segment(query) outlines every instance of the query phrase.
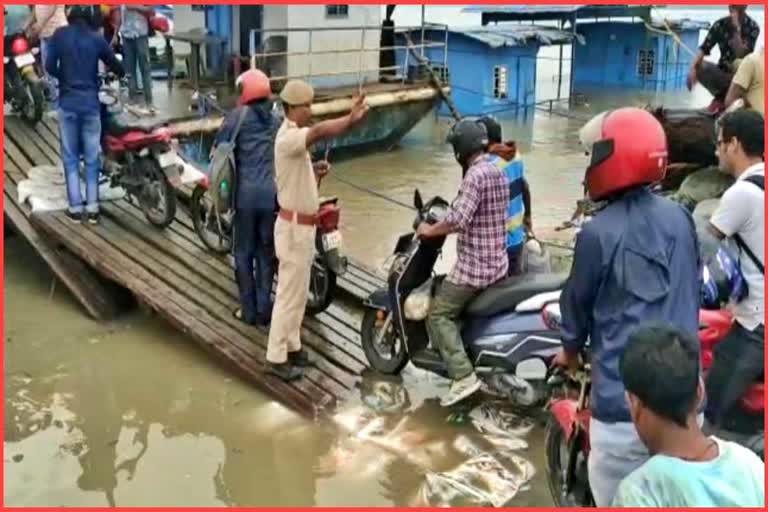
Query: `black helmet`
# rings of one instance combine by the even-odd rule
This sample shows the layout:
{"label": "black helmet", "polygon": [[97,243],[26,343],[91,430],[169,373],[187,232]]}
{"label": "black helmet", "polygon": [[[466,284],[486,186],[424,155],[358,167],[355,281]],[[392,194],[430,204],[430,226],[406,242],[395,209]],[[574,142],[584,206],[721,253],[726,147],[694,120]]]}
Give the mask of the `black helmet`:
{"label": "black helmet", "polygon": [[489,141],[492,144],[496,143],[499,144],[502,142],[502,130],[500,124],[491,116],[483,116],[477,121],[484,125],[486,129]]}
{"label": "black helmet", "polygon": [[100,13],[100,9],[98,5],[81,5],[68,5],[65,12],[69,23],[72,23],[77,20],[81,20],[91,27],[97,27],[101,18]]}
{"label": "black helmet", "polygon": [[466,120],[462,120],[453,125],[447,136],[447,140],[453,147],[456,160],[466,169],[469,163],[468,158],[476,154],[485,150],[488,144],[488,137],[486,129],[484,125],[476,121]]}

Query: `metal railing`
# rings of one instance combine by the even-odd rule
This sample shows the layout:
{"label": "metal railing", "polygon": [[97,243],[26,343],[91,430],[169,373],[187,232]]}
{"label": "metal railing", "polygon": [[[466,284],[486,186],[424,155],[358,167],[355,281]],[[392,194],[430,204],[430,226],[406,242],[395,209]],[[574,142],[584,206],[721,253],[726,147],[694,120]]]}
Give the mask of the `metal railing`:
{"label": "metal railing", "polygon": [[[284,58],[286,73],[278,76],[270,76],[270,82],[282,81],[298,78],[309,80],[320,77],[332,77],[357,74],[357,84],[361,85],[365,75],[386,71],[395,71],[394,76],[400,78],[403,82],[407,79],[410,56],[409,46],[405,44],[394,44],[390,46],[366,46],[366,35],[376,34],[379,39],[381,31],[390,30],[395,31],[395,37],[398,32],[408,31],[413,32],[420,31],[420,40],[414,44],[412,48],[419,51],[421,55],[425,55],[428,49],[443,48],[441,57],[443,68],[447,68],[448,25],[428,23],[423,25],[406,27],[390,27],[365,25],[340,27],[286,28],[251,29],[249,35],[249,50],[252,67],[257,67],[256,62],[260,59],[263,66],[269,59]],[[316,35],[331,32],[357,32],[361,34],[359,46],[340,49],[313,49]],[[313,69],[313,57],[335,55],[340,56],[357,54],[357,66],[347,63],[344,70],[324,71],[318,72]],[[404,52],[404,59],[401,65],[364,67],[363,62],[366,55],[383,51]],[[267,40],[264,36],[269,33],[286,37],[286,51],[268,51],[265,45]],[[291,45],[291,35],[307,34],[307,51],[288,51]],[[307,58],[306,72],[290,74],[289,58]],[[427,31],[444,31],[444,37],[441,42],[424,38]]]}

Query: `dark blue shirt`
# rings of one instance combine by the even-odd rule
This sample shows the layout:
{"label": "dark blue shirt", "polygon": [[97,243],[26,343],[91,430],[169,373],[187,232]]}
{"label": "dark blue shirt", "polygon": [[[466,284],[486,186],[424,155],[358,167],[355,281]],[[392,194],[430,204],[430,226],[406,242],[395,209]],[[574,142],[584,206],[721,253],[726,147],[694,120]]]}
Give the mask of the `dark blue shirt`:
{"label": "dark blue shirt", "polygon": [[697,335],[700,296],[699,249],[692,217],[682,207],[643,188],[629,192],[603,209],[584,225],[576,240],[573,268],[560,300],[563,321],[561,333],[564,350],[573,353],[581,349],[589,339],[591,355],[592,389],[591,400],[592,414],[597,420],[609,423],[631,421],[619,372],[619,359],[631,330],[645,323],[665,322]]}
{"label": "dark blue shirt", "polygon": [[99,113],[100,107],[98,96],[99,87],[98,64],[101,59],[112,72],[120,76],[124,75],[123,68],[106,41],[100,34],[80,21],[57,30],[50,40],[45,66],[48,73],[59,80],[59,103],[62,110],[83,113]]}
{"label": "dark blue shirt", "polygon": [[[247,112],[236,141],[235,156],[237,169],[236,192],[236,208],[244,209],[274,210],[276,205],[276,188],[274,176],[274,140],[281,121],[272,111],[272,104],[268,102],[258,102],[245,106]],[[216,137],[215,144],[231,139],[242,108],[237,108],[228,113]]]}

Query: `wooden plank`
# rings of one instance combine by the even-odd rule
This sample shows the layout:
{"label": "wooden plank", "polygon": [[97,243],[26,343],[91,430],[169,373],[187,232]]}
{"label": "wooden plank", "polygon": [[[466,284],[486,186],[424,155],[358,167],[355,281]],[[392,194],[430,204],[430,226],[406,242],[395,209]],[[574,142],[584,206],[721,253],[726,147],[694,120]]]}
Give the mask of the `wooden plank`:
{"label": "wooden plank", "polygon": [[70,249],[100,271],[133,291],[161,315],[200,344],[203,348],[233,365],[252,382],[273,396],[277,396],[289,406],[302,413],[314,416],[319,410],[335,405],[335,397],[315,388],[304,379],[295,384],[288,384],[263,372],[263,365],[255,353],[257,347],[237,337],[233,339],[224,335],[225,329],[219,329],[214,319],[205,309],[197,307],[182,295],[154,277],[145,269],[114,249],[111,245],[89,229],[67,224],[59,214],[33,215],[33,223],[43,229],[50,235],[62,239]]}
{"label": "wooden plank", "polygon": [[[207,285],[218,288],[229,295],[233,300],[237,301],[237,291],[233,270],[224,261],[217,261],[218,265],[199,262],[200,254],[205,252],[202,247],[194,247],[190,250],[183,250],[179,247],[168,249],[175,259],[185,262],[200,273],[201,267],[208,269],[201,272],[208,275]],[[337,329],[333,336],[325,336],[326,340],[322,346],[327,346],[327,349],[316,349],[336,362],[356,372],[361,371],[365,365],[364,356],[360,347],[359,339],[355,340],[356,334],[351,336]],[[128,215],[134,215],[132,220],[122,217],[116,218],[116,222],[131,224],[124,226],[156,246],[164,246],[169,242],[176,242],[178,238],[175,233],[166,231],[160,234],[142,228],[142,223],[137,210],[127,205],[114,205],[115,210]],[[317,327],[317,322],[310,317],[306,317],[305,328],[317,334],[323,334]],[[337,354],[332,350],[333,346],[339,348],[344,354]],[[326,315],[329,322],[334,322],[333,316]],[[347,356],[351,356],[356,362],[348,361]],[[329,309],[333,312],[336,308],[332,305]]]}
{"label": "wooden plank", "polygon": [[[98,320],[107,320],[115,317],[120,311],[120,301],[114,289],[102,282],[97,275],[81,261],[64,248],[57,246],[49,240],[41,236],[28,220],[28,209],[19,206],[17,200],[16,181],[6,171],[4,183],[4,214],[16,232],[23,236],[50,268],[53,273],[65,286],[91,317]],[[16,165],[4,158],[4,167],[7,171]]]}
{"label": "wooden plank", "polygon": [[[166,240],[163,233],[150,229],[146,229],[146,225],[110,207],[105,207],[104,212],[107,216],[99,230],[114,232],[121,229],[126,233],[121,240],[121,250],[138,262],[144,265],[157,277],[177,289],[181,290],[194,302],[217,316],[220,323],[225,324],[262,347],[266,353],[266,333],[232,318],[231,311],[237,306],[237,295],[234,290],[234,286],[220,286],[217,279],[210,279],[202,274],[196,273],[196,263],[194,259]],[[326,374],[340,382],[349,390],[354,384],[355,380],[343,375],[334,375],[334,369],[327,369],[324,359],[333,361],[350,374],[356,373],[362,370],[357,363],[328,343],[318,343],[314,340],[307,345],[323,356],[316,358]],[[230,276],[227,284],[235,285]],[[333,393],[339,390],[329,389]]]}

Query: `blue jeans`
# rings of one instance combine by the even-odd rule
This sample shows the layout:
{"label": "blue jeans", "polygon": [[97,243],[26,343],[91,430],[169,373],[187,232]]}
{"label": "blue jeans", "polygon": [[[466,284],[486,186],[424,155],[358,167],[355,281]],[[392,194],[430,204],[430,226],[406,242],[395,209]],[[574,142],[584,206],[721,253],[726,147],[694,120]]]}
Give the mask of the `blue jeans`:
{"label": "blue jeans", "polygon": [[79,171],[81,155],[85,164],[86,198],[86,211],[93,213],[98,212],[98,181],[100,169],[99,163],[101,128],[101,120],[98,112],[90,113],[79,113],[59,109],[59,120],[62,158],[66,182],[69,205],[69,210],[74,213],[82,212],[83,208]]}
{"label": "blue jeans", "polygon": [[46,84],[49,94],[49,99],[54,109],[58,109],[58,80],[54,77],[45,71],[45,64],[49,50],[49,47],[51,43],[50,38],[45,38],[40,40],[40,52],[43,65],[42,67]]}
{"label": "blue jeans", "polygon": [[235,214],[234,227],[234,247],[235,273],[238,287],[243,320],[249,323],[255,323],[258,315],[263,319],[271,316],[272,305],[270,295],[274,278],[274,262],[275,258],[274,235],[275,214],[273,210],[249,209],[237,209]]}
{"label": "blue jeans", "polygon": [[135,100],[138,96],[137,70],[140,70],[142,78],[142,86],[146,105],[152,105],[152,78],[151,73],[148,39],[147,35],[135,38],[123,38],[123,47],[125,59],[125,70],[128,75],[129,89],[129,96],[131,100]]}

